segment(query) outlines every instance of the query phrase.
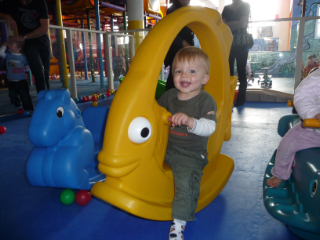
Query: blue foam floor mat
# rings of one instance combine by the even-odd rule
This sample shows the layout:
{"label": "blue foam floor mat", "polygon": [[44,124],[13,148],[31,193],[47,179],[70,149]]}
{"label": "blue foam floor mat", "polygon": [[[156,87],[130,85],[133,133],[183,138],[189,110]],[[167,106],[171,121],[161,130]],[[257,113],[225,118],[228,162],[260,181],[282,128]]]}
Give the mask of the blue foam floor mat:
{"label": "blue foam floor mat", "polygon": [[[31,118],[12,115],[0,118],[0,126],[7,127],[7,132],[0,136],[0,184],[2,192],[0,196],[0,239],[8,240],[77,239],[108,239],[112,240],[133,239],[153,239],[157,240],[167,239],[170,223],[146,220],[133,216],[94,197],[87,206],[80,206],[75,203],[67,206],[58,201],[62,189],[28,186],[25,175],[25,165],[32,146],[28,139],[28,128]],[[196,221],[187,224],[185,234],[185,240],[209,239],[225,240],[234,239],[240,240],[255,239],[263,240],[276,239],[286,240],[291,239],[299,239],[290,232],[286,226],[271,217],[266,211],[263,205],[262,194],[262,182],[265,168],[280,140],[280,136],[277,135],[277,126],[279,118],[283,115],[291,113],[291,109],[287,107],[285,103],[273,103],[247,102],[244,106],[233,109],[232,118],[232,137],[230,141],[224,143],[221,152],[232,157],[235,163],[235,169],[227,185],[216,199],[196,215]],[[86,105],[81,103],[78,108],[83,109]],[[111,101],[103,103],[107,106]]]}

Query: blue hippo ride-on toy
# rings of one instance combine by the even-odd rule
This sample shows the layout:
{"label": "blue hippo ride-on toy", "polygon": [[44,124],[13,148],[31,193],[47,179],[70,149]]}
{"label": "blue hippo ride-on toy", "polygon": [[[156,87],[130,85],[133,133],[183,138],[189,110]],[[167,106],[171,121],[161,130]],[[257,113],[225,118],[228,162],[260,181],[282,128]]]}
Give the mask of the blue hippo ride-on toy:
{"label": "blue hippo ride-on toy", "polygon": [[[265,207],[271,216],[287,225],[291,232],[302,239],[309,240],[320,240],[320,191],[319,187],[320,181],[320,148],[311,148],[296,152],[295,159],[291,176],[287,181],[282,181],[278,188],[269,187],[266,182],[271,176],[271,170],[274,165],[276,150],[270,160],[267,166],[263,182],[263,199]],[[279,135],[283,137],[288,130],[300,121],[299,114],[283,116],[279,121],[278,130]]]}
{"label": "blue hippo ride-on toy", "polygon": [[83,116],[75,103],[71,98],[69,91],[65,89],[57,90],[44,90],[38,93],[38,101],[29,126],[29,139],[34,147],[28,158],[26,169],[26,174],[30,185],[35,186],[66,188],[90,190],[94,182],[105,180],[105,175],[100,172],[97,167],[98,163],[97,156],[102,147],[102,142],[107,116],[109,111],[109,107],[90,107],[84,110]]}

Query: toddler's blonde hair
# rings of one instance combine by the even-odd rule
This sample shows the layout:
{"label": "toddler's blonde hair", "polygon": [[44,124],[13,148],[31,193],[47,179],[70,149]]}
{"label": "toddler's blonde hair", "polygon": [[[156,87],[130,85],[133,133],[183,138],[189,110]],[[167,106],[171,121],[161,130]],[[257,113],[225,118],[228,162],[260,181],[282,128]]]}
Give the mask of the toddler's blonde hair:
{"label": "toddler's blonde hair", "polygon": [[201,49],[197,47],[191,46],[187,47],[185,47],[179,50],[175,56],[175,57],[172,64],[172,70],[173,75],[174,73],[176,62],[186,61],[190,62],[190,60],[200,60],[203,64],[206,71],[206,74],[209,74],[210,68],[210,61],[206,53]]}

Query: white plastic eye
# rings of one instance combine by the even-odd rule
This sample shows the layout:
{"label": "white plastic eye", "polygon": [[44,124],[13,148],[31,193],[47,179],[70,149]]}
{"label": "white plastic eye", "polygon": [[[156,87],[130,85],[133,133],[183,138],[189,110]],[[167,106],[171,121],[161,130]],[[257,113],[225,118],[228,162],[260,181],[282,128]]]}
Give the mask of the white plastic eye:
{"label": "white plastic eye", "polygon": [[150,137],[152,133],[152,128],[151,124],[148,119],[147,119],[143,117],[137,117],[130,123],[128,131],[128,136],[131,141],[135,143],[143,143],[147,141]]}
{"label": "white plastic eye", "polygon": [[62,107],[58,107],[56,111],[57,117],[60,118],[64,115],[64,108]]}
{"label": "white plastic eye", "polygon": [[315,195],[317,191],[318,185],[318,179],[315,179],[312,184],[311,187],[311,192],[312,196],[316,196]]}

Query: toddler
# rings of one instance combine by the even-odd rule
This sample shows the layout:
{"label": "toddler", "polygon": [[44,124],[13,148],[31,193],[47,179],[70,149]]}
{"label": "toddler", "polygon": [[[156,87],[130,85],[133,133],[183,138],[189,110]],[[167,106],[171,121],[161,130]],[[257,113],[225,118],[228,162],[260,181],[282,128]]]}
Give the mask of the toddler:
{"label": "toddler", "polygon": [[307,74],[313,69],[318,67],[320,66],[318,62],[317,56],[314,53],[313,55],[309,55],[307,60],[307,64],[304,69],[303,71]]}
{"label": "toddler", "polygon": [[172,205],[172,215],[173,221],[170,228],[169,237],[170,240],[183,239],[183,233],[187,221],[193,221],[200,193],[200,184],[202,175],[202,171],[208,162],[206,149],[209,136],[215,131],[216,121],[216,103],[212,96],[203,90],[203,86],[209,81],[209,69],[210,65],[208,57],[201,49],[189,46],[181,49],[175,56],[172,66],[173,79],[175,88],[168,90],[157,100],[159,105],[165,107],[168,111],[172,113],[171,126],[169,130],[169,136],[168,145],[164,162],[171,167],[173,173],[175,188],[175,194]]}
{"label": "toddler", "polygon": [[[271,171],[273,176],[265,182],[272,187],[278,187],[283,180],[289,179],[295,154],[298,151],[309,148],[320,147],[320,129],[316,128],[305,128],[302,122],[296,125],[287,132],[280,142],[276,155],[275,164]],[[314,118],[320,120],[320,69],[317,69],[306,77],[295,90],[294,99],[294,105],[302,120],[309,118]]]}
{"label": "toddler", "polygon": [[[0,50],[0,57],[5,58],[6,62],[7,79],[9,80],[9,87],[8,85],[10,99],[14,102],[15,107],[19,109],[21,108],[21,103],[24,110],[29,112],[31,114],[33,111],[33,106],[31,98],[29,92],[29,87],[28,82],[26,78],[25,71],[25,66],[29,66],[27,60],[25,56],[21,54],[24,42],[12,42],[9,38],[9,43],[4,43]],[[7,47],[8,51],[6,52]]]}

